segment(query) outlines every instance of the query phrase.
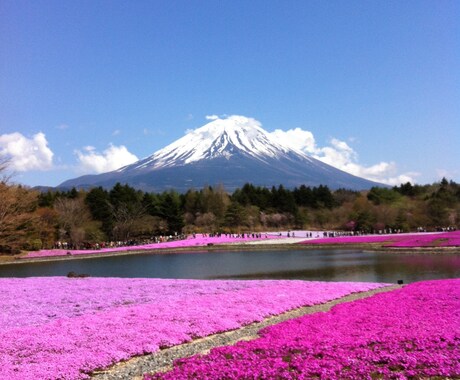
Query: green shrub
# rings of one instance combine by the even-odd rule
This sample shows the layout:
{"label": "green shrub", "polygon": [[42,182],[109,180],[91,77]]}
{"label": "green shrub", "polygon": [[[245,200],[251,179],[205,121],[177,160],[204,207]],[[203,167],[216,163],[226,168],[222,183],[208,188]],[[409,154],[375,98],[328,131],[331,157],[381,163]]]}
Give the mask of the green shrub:
{"label": "green shrub", "polygon": [[42,240],[37,238],[38,239],[29,240],[31,241],[27,242],[26,247],[23,248],[26,248],[28,250],[33,251],[37,251],[43,248]]}

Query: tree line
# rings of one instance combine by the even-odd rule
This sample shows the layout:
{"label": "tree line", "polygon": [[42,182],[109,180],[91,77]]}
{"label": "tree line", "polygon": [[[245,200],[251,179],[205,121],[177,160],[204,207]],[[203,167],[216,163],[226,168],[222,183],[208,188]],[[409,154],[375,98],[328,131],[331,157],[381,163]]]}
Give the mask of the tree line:
{"label": "tree line", "polygon": [[343,189],[332,191],[327,186],[286,188],[282,185],[270,188],[247,184],[230,194],[221,186],[192,189],[183,194],[172,190],[156,193],[143,192],[125,184],[118,183],[110,189],[97,187],[87,191],[74,189],[66,191],[52,190],[41,193],[3,179],[0,183],[0,252],[7,253],[53,247],[56,241],[65,241],[77,247],[100,242],[115,241],[146,241],[155,236],[164,236],[204,232],[230,232],[235,233],[295,229],[359,231],[363,232],[394,231],[408,231],[422,228],[431,230],[458,225],[460,214],[460,184],[445,179],[430,185],[413,185],[409,183],[391,188],[375,187],[369,190],[360,192]]}

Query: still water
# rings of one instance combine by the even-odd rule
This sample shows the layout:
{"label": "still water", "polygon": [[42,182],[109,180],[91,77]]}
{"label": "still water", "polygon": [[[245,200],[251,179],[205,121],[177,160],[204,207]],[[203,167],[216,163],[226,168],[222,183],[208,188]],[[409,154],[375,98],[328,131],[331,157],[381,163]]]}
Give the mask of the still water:
{"label": "still water", "polygon": [[460,256],[455,254],[393,253],[350,250],[319,250],[285,249],[287,250],[199,252],[174,254],[145,254],[49,262],[7,265],[0,266],[0,277],[65,276],[71,271],[96,277],[143,277],[166,278],[216,279],[292,279],[332,281],[362,281],[394,283],[401,279],[406,283],[422,280],[460,277]]}

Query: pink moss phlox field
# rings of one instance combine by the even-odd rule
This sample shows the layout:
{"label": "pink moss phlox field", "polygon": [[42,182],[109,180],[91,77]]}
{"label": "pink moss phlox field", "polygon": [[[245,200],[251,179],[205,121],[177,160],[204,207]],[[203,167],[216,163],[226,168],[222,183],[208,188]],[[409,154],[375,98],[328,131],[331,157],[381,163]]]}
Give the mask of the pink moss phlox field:
{"label": "pink moss phlox field", "polygon": [[386,247],[447,247],[460,246],[460,231],[450,231],[452,232],[428,233],[412,233],[372,235],[351,236],[333,237],[315,239],[303,241],[299,244],[316,245],[336,245],[375,243],[382,243]]}
{"label": "pink moss phlox field", "polygon": [[415,283],[391,292],[379,294],[369,298],[335,306],[330,312],[309,315],[265,328],[261,333],[261,338],[248,342],[241,342],[233,346],[216,348],[208,355],[177,360],[172,371],[164,374],[146,375],[143,380],[175,379],[339,379],[399,379],[460,378],[460,279]]}
{"label": "pink moss phlox field", "polygon": [[254,281],[222,281],[144,279],[44,277],[46,278],[0,279],[1,296],[0,301],[0,379],[16,380],[31,379],[85,379],[90,372],[137,355],[154,352],[162,347],[171,346],[214,333],[230,330],[297,307],[321,303],[353,293],[382,287],[386,284],[344,282],[340,283],[260,280]]}
{"label": "pink moss phlox field", "polygon": [[449,247],[460,246],[460,229],[459,231],[455,231],[439,233],[435,234],[424,234],[420,235],[416,234],[412,236],[402,240],[396,242],[391,244],[388,244],[385,246],[392,247]]}
{"label": "pink moss phlox field", "polygon": [[65,256],[69,253],[72,255],[80,255],[97,254],[115,252],[138,251],[147,251],[161,249],[181,248],[206,246],[209,244],[230,244],[234,243],[276,238],[276,236],[270,235],[265,236],[264,234],[259,239],[245,234],[245,238],[239,237],[232,237],[223,235],[219,237],[215,236],[215,237],[204,236],[201,234],[196,234],[196,237],[189,236],[187,239],[156,243],[140,245],[106,248],[95,250],[80,250],[52,249],[29,252],[25,258]]}

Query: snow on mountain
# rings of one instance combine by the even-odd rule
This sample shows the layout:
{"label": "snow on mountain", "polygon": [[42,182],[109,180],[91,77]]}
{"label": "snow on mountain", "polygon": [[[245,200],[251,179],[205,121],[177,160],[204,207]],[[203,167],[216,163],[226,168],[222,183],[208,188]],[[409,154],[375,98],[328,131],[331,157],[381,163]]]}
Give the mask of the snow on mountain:
{"label": "snow on mountain", "polygon": [[247,183],[267,187],[282,185],[291,188],[302,185],[313,186],[326,185],[333,189],[342,188],[357,190],[368,189],[379,184],[347,173],[309,156],[298,150],[283,144],[263,129],[258,121],[242,116],[230,116],[224,119],[218,118],[191,132],[148,157],[114,171],[95,175],[88,175],[66,181],[58,187],[63,188],[88,188],[99,186],[110,188],[118,182],[125,183],[142,190],[159,192],[169,189],[185,192],[191,188],[201,188],[205,186],[223,185],[226,190],[232,191]]}
{"label": "snow on mountain", "polygon": [[309,161],[309,157],[300,151],[279,143],[267,132],[261,128],[260,123],[254,119],[236,115],[223,119],[217,119],[191,132],[150,156],[134,164],[123,167],[119,171],[147,168],[151,170],[188,164],[201,160],[222,157],[228,159],[237,153],[248,155],[256,159],[266,162],[268,157],[275,158],[294,152]]}

